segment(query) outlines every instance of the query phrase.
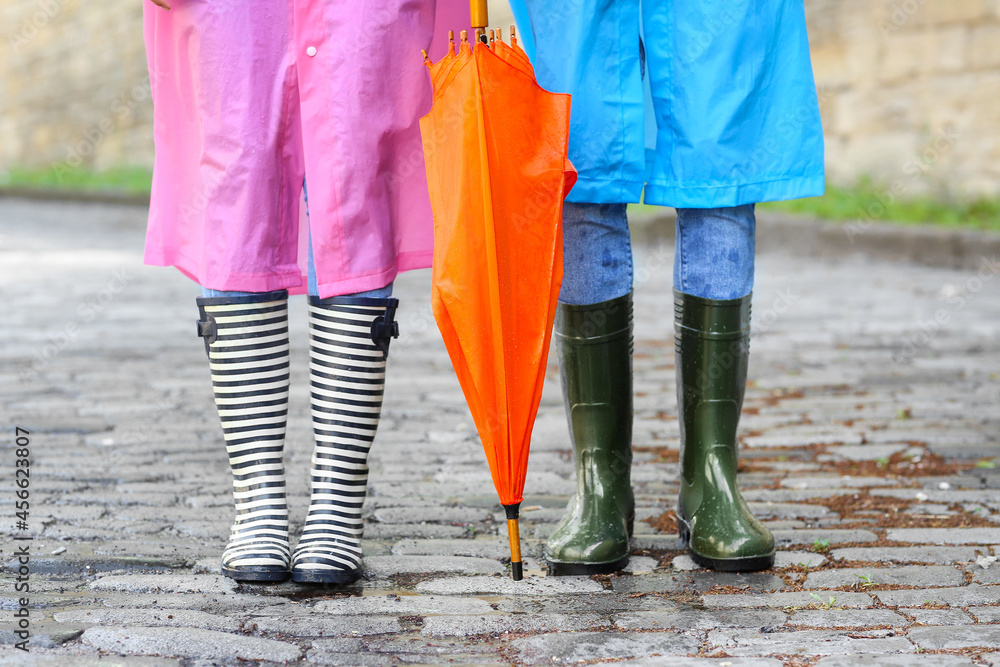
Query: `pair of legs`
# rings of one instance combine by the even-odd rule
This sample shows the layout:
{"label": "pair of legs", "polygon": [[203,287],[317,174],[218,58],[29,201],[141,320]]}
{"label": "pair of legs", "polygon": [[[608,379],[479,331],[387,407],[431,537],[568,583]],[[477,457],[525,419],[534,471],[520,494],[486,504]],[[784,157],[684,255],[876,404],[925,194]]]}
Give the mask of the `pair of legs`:
{"label": "pair of legs", "polygon": [[[681,436],[681,486],[678,511],[679,530],[694,559],[704,566],[726,570],[749,570],[769,567],[773,561],[773,540],[766,528],[752,517],[736,486],[736,430],[746,379],[751,291],[753,283],[755,219],[753,205],[708,209],[678,208],[674,272],[676,376]],[[627,564],[635,505],[630,484],[632,403],[631,366],[631,302],[633,263],[624,204],[566,204],[564,211],[564,278],[556,320],[564,394],[576,461],[577,491],[547,544],[547,557],[552,574],[584,574],[615,571]]]}
{"label": "pair of legs", "polygon": [[199,332],[205,339],[216,400],[234,480],[236,517],[222,561],[222,573],[238,580],[277,581],[290,577],[301,582],[348,583],[360,575],[362,523],[361,512],[367,489],[367,458],[379,421],[389,340],[397,332],[392,318],[398,301],[391,298],[392,284],[377,290],[320,300],[310,242],[309,274],[310,392],[315,445],[311,461],[310,505],[304,529],[294,553],[290,552],[283,454],[289,391],[289,348],[286,291],[254,293],[204,289],[198,304],[201,315]]}

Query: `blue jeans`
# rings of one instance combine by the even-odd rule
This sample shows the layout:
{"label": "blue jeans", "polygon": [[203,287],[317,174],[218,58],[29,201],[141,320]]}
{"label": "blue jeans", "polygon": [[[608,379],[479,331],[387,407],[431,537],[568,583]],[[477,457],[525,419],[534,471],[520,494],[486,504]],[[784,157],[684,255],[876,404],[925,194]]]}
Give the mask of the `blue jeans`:
{"label": "blue jeans", "polygon": [[[674,263],[674,288],[683,293],[710,299],[736,299],[750,294],[753,289],[755,241],[755,206],[750,204],[744,206],[705,209],[677,208],[676,239]],[[566,202],[564,206],[564,275],[559,301],[574,305],[593,304],[625,295],[632,290],[633,264],[625,204],[577,204]]]}
{"label": "blue jeans", "polygon": [[[307,291],[310,296],[319,296],[316,276],[310,227],[309,233]],[[394,284],[390,283],[384,287],[346,295],[352,297],[383,298],[391,297]],[[254,294],[250,292],[215,290],[202,286],[202,297],[223,297],[248,296]],[[305,184],[302,185],[305,195],[306,212],[308,217],[308,196]]]}

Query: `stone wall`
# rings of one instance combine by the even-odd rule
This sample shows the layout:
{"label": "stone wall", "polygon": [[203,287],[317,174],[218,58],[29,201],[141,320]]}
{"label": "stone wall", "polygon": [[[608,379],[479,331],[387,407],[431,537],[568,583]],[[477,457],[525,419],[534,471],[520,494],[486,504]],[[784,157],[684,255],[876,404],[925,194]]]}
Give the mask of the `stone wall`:
{"label": "stone wall", "polygon": [[835,182],[850,183],[865,174],[888,186],[896,197],[932,192],[950,196],[1000,195],[1000,0],[806,0],[814,67],[825,126],[828,176]]}
{"label": "stone wall", "polygon": [[0,0],[0,172],[12,166],[44,167],[61,164],[83,164],[101,169],[121,165],[150,165],[152,161],[152,111],[142,34],[142,0]]}
{"label": "stone wall", "polygon": [[[1000,0],[805,0],[815,69],[826,131],[828,172],[832,181],[849,185],[865,174],[888,186],[896,197],[926,193],[1000,196]],[[0,167],[82,163],[100,168],[124,164],[152,164],[151,112],[142,40],[142,0],[106,0],[84,3],[79,0],[0,0],[0,28],[4,35],[0,60]]]}

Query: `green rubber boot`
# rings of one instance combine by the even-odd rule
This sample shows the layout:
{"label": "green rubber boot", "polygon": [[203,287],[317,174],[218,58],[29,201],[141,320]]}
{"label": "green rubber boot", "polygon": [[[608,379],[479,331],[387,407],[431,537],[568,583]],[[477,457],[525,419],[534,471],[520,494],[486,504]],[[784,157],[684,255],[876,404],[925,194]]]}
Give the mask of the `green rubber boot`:
{"label": "green rubber boot", "polygon": [[769,530],[753,516],[737,488],[737,427],[742,407],[748,365],[751,296],[730,300],[712,300],[675,292],[675,335],[676,371],[681,432],[681,483],[678,512],[679,533],[694,561],[703,567],[724,571],[752,571],[770,568],[774,561],[774,540]]}
{"label": "green rubber boot", "polygon": [[559,347],[562,386],[575,458],[577,491],[568,504],[566,513],[549,538],[545,549],[549,575],[583,575],[607,573],[619,570],[629,562],[629,543],[634,517],[634,499],[630,483],[632,413],[632,301],[629,295],[591,305],[578,306],[560,303],[556,312],[555,332]]}

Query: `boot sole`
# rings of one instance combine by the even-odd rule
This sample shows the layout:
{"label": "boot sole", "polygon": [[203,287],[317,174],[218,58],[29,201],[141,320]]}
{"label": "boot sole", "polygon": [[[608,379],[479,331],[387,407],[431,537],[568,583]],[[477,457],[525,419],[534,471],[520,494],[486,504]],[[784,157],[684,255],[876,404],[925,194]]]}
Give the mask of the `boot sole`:
{"label": "boot sole", "polygon": [[703,567],[714,571],[731,572],[750,572],[770,569],[773,565],[775,558],[774,553],[762,556],[757,556],[735,559],[718,559],[701,556],[688,547],[688,552],[694,562]]}
{"label": "boot sole", "polygon": [[291,574],[292,581],[299,583],[347,584],[357,581],[360,577],[360,571],[342,572],[332,571],[328,572],[320,571],[299,571],[293,570]]}
{"label": "boot sole", "polygon": [[680,540],[695,563],[702,567],[716,571],[731,572],[749,572],[770,569],[773,565],[775,558],[775,552],[766,555],[729,559],[720,559],[703,556],[694,551],[690,546],[690,530],[684,521],[679,516],[678,529]]}
{"label": "boot sole", "polygon": [[605,563],[590,563],[562,562],[546,560],[549,576],[573,576],[603,574],[609,574],[623,569],[629,563],[629,555],[623,558],[618,560]]}
{"label": "boot sole", "polygon": [[282,568],[275,566],[255,566],[257,567],[239,568],[221,567],[221,573],[227,577],[239,581],[252,581],[279,582],[287,580],[290,576],[290,571],[286,568]]}

